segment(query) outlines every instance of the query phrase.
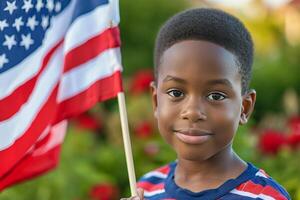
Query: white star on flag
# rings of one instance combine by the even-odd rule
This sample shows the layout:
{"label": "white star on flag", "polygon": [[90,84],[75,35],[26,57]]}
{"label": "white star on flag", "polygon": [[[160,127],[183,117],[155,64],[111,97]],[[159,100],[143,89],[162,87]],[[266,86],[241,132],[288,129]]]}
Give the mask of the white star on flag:
{"label": "white star on flag", "polygon": [[0,69],[5,65],[3,64],[8,63],[8,59],[7,59],[5,54],[1,54],[3,55],[0,55]]}
{"label": "white star on flag", "polygon": [[26,35],[26,36],[22,34],[21,37],[22,37],[22,41],[20,42],[20,46],[24,46],[26,50],[28,50],[30,46],[31,45],[35,42],[31,39],[31,35],[30,33]]}
{"label": "white star on flag", "polygon": [[10,35],[12,36],[5,35],[5,41],[3,43],[4,46],[7,46],[9,50],[15,45],[17,44],[15,39],[15,35]]}
{"label": "white star on flag", "polygon": [[33,6],[31,2],[31,0],[24,0],[24,6],[23,4],[22,9],[24,9],[26,13],[32,8],[33,8]]}
{"label": "white star on flag", "polygon": [[49,16],[42,16],[41,27],[42,25],[43,29],[46,29],[49,24]]}
{"label": "white star on flag", "polygon": [[6,19],[4,20],[0,20],[0,30],[3,31],[5,27],[8,27],[8,25],[6,21]]}
{"label": "white star on flag", "polygon": [[27,22],[26,26],[30,27],[30,28],[32,31],[36,28],[34,27],[38,25],[38,21],[36,21],[36,16],[31,16],[33,17],[29,17]]}
{"label": "white star on flag", "polygon": [[54,8],[55,5],[54,4],[53,0],[48,0],[47,3],[46,7],[48,8],[49,12],[52,12]]}
{"label": "white star on flag", "polygon": [[36,6],[36,10],[39,12],[41,10],[44,5],[42,1],[43,0],[38,0]]}
{"label": "white star on flag", "polygon": [[17,31],[20,31],[20,27],[24,25],[24,22],[22,21],[22,17],[18,17],[20,18],[16,18],[14,24],[12,26],[16,28]]}
{"label": "white star on flag", "polygon": [[11,15],[13,12],[13,11],[17,9],[16,4],[15,6],[16,2],[17,1],[15,1],[11,3],[8,1],[6,3],[7,5],[4,9],[4,11],[8,11]]}
{"label": "white star on flag", "polygon": [[61,10],[61,3],[59,2],[57,2],[55,6],[55,11],[58,12]]}

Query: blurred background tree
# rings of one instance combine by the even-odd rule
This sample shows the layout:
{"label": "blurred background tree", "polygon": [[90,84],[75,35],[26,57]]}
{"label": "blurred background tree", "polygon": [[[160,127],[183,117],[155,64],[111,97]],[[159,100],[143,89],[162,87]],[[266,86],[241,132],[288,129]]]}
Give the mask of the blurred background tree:
{"label": "blurred background tree", "polygon": [[121,24],[120,22],[122,45],[122,55],[124,67],[124,75],[130,75],[134,72],[144,67],[152,68],[153,52],[154,43],[156,34],[159,28],[163,23],[167,19],[175,13],[184,9],[188,6],[186,1],[180,0],[150,0],[140,0],[139,2],[131,1],[120,1],[120,10]]}

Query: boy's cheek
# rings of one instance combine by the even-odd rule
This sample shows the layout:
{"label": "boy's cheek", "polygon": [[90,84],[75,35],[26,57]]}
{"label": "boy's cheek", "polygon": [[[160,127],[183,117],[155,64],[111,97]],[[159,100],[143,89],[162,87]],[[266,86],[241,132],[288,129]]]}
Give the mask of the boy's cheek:
{"label": "boy's cheek", "polygon": [[178,106],[175,106],[170,103],[169,103],[165,101],[161,101],[160,103],[159,101],[156,111],[156,117],[158,120],[162,120],[167,121],[176,119],[178,116],[178,110],[179,110]]}
{"label": "boy's cheek", "polygon": [[216,112],[212,112],[211,110],[209,117],[208,115],[208,120],[211,125],[211,127],[219,127],[217,128],[221,130],[224,129],[228,129],[234,131],[238,128],[239,123],[240,119],[240,114],[239,107],[223,107],[223,109],[220,109]]}

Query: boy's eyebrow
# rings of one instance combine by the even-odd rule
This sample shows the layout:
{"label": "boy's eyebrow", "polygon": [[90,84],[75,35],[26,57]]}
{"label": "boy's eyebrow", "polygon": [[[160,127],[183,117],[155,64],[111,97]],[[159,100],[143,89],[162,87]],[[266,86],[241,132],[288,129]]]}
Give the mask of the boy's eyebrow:
{"label": "boy's eyebrow", "polygon": [[[216,80],[211,80],[207,81],[207,84],[210,85],[218,85],[218,84],[230,86],[228,87],[233,88],[233,86],[231,82],[227,79],[214,79]],[[173,76],[169,75],[167,75],[163,80],[163,82],[172,81],[174,81],[179,82],[184,84],[188,82],[187,81],[178,77]]]}
{"label": "boy's eyebrow", "polygon": [[178,77],[173,76],[169,75],[167,75],[163,80],[163,82],[171,81],[175,81],[178,82],[183,83],[183,84],[187,82],[186,80],[185,82],[185,80]]}
{"label": "boy's eyebrow", "polygon": [[228,87],[233,88],[233,86],[231,82],[227,79],[218,79],[214,80],[209,80],[208,83],[210,85],[215,85],[220,84],[230,86]]}

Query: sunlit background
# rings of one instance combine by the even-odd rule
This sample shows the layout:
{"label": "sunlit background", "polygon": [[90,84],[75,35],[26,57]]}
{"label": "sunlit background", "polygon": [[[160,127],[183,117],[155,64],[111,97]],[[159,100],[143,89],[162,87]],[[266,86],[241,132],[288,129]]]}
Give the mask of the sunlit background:
{"label": "sunlit background", "polygon": [[[248,125],[240,128],[233,146],[243,159],[247,160],[264,169],[288,190],[293,200],[300,200],[300,118],[299,114],[300,76],[300,0],[209,0],[205,1],[193,0],[120,0],[121,23],[122,53],[124,68],[124,82],[135,164],[136,175],[139,177],[146,172],[174,160],[175,156],[171,149],[162,141],[157,130],[153,116],[149,93],[149,83],[153,80],[152,71],[153,47],[156,33],[163,22],[169,17],[175,13],[191,7],[212,7],[219,8],[231,13],[241,19],[252,34],[255,44],[255,53],[254,72],[251,86],[256,89],[258,96],[254,114]],[[57,169],[45,175],[28,182],[20,184],[4,191],[0,196],[0,200],[20,200],[25,199],[52,200],[113,200],[130,195],[119,117],[117,100],[111,100],[100,104],[88,112],[74,119],[69,126],[69,131],[62,150],[61,161]]]}

